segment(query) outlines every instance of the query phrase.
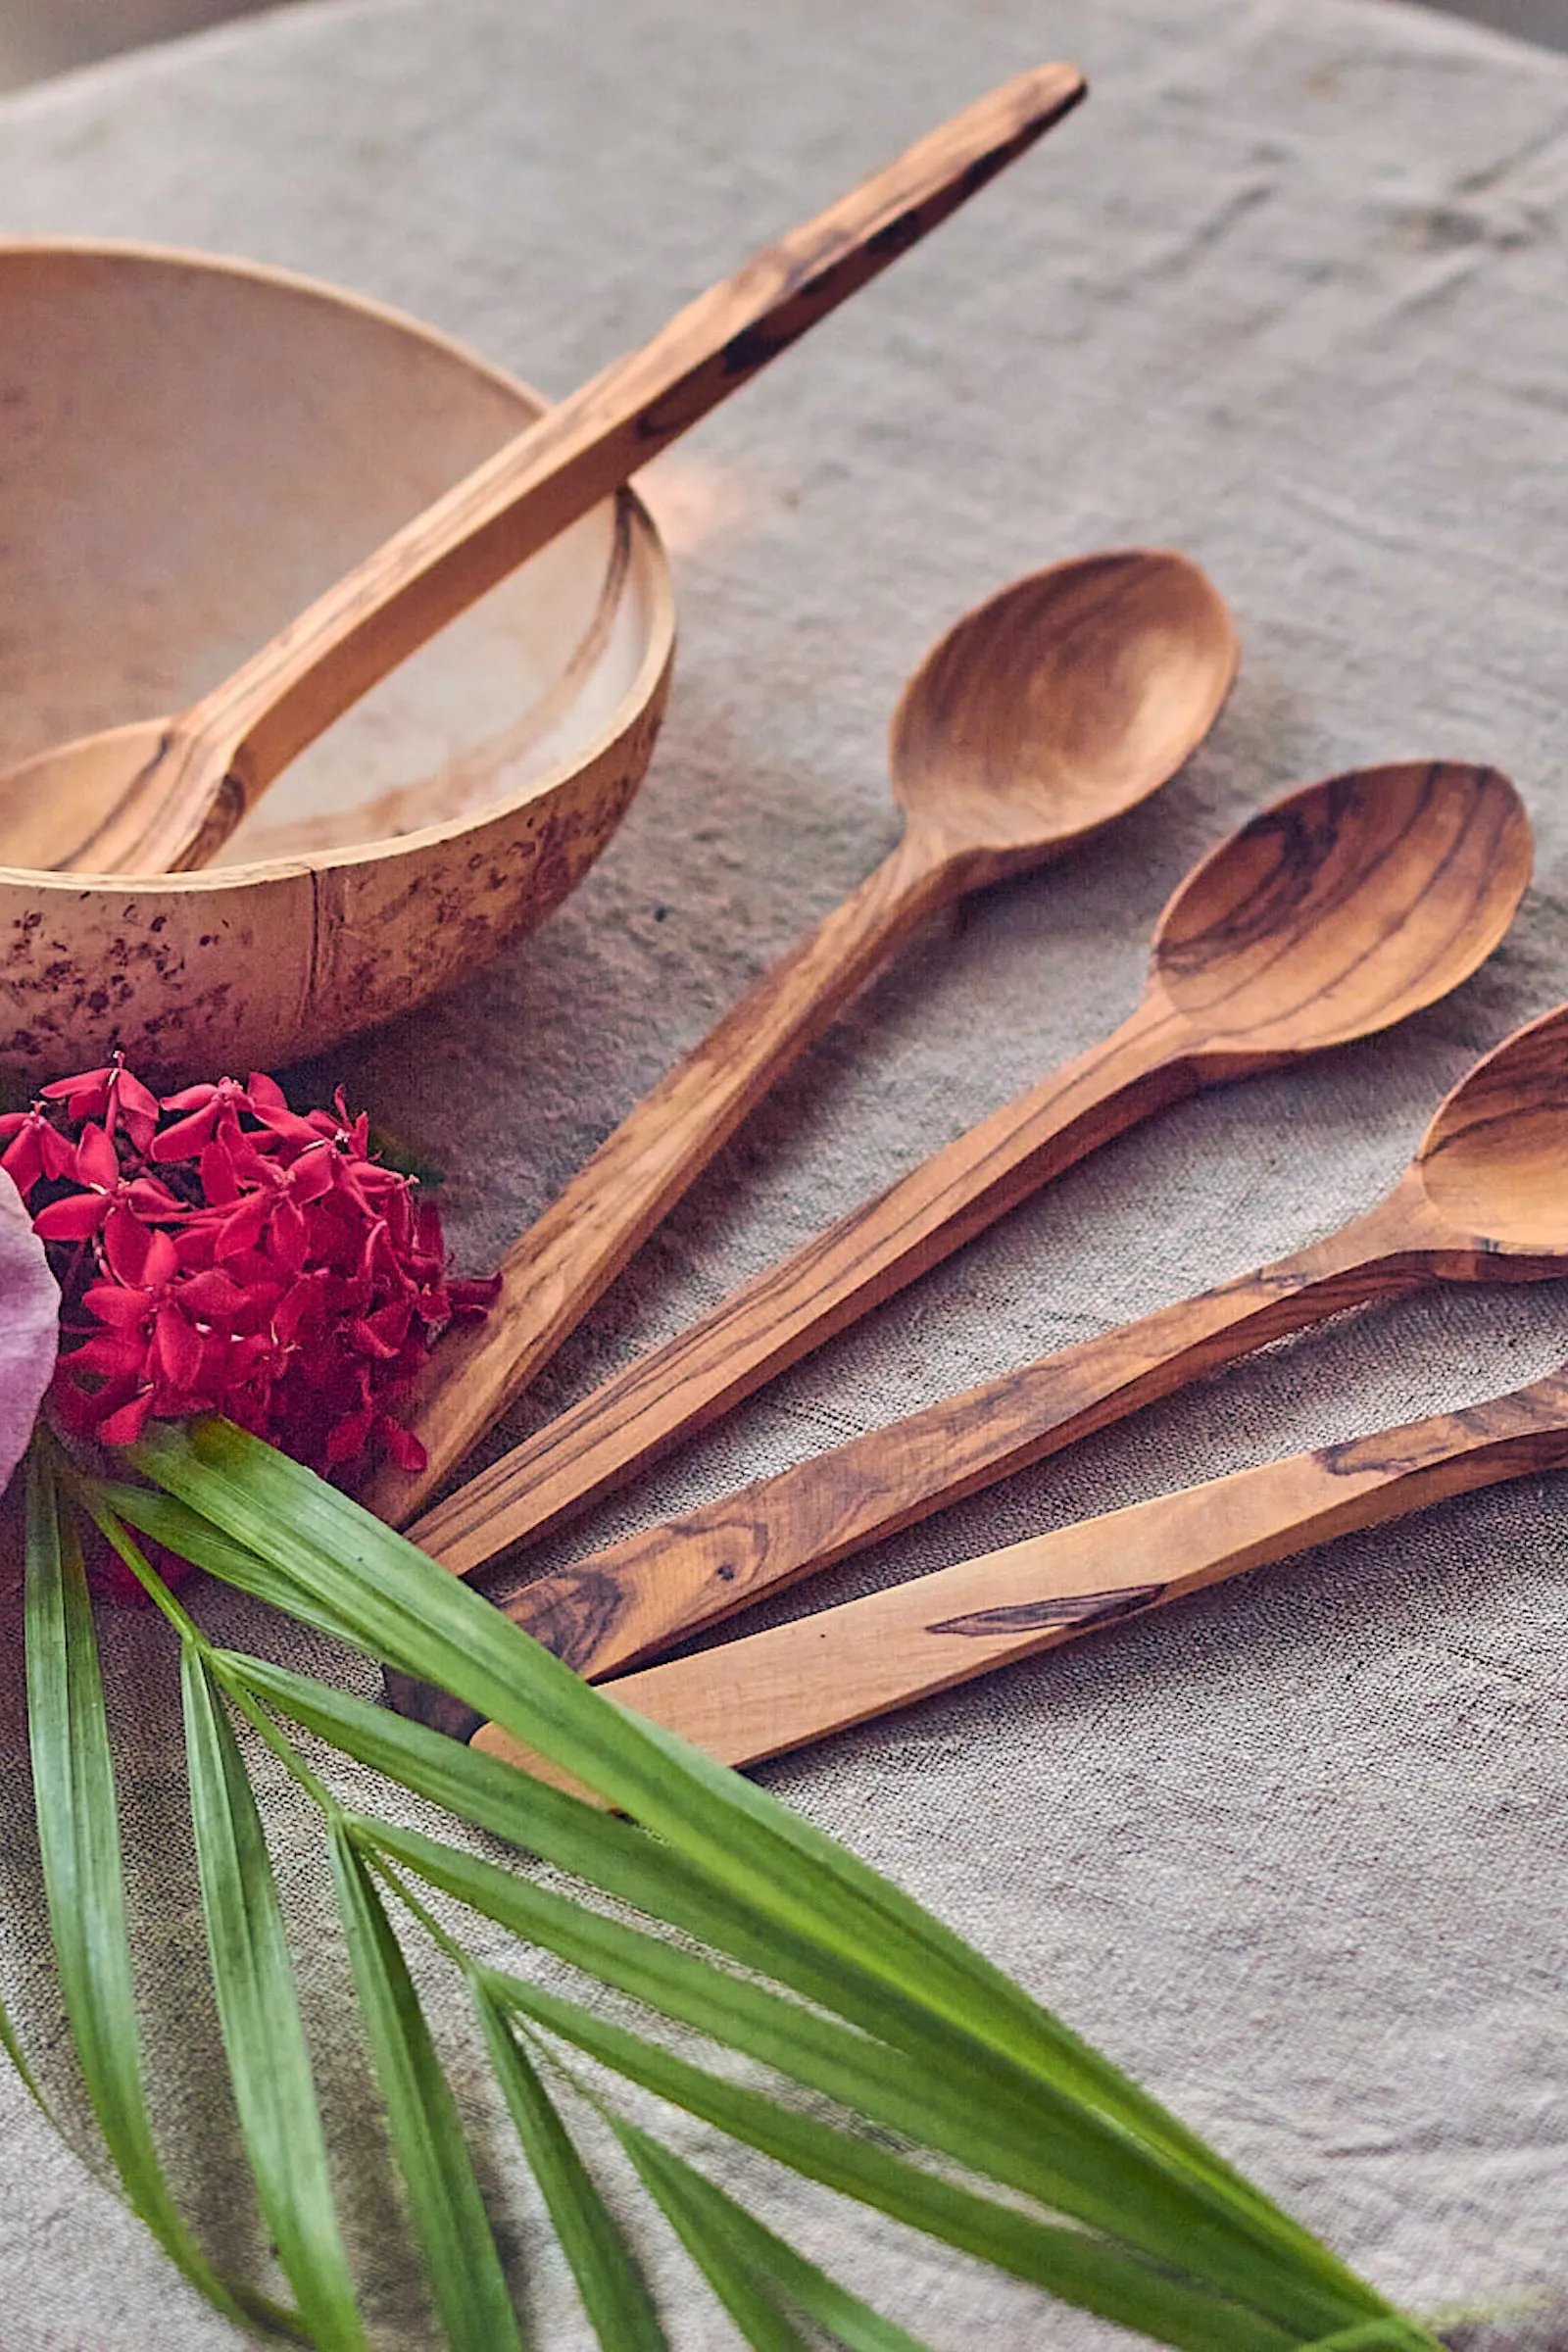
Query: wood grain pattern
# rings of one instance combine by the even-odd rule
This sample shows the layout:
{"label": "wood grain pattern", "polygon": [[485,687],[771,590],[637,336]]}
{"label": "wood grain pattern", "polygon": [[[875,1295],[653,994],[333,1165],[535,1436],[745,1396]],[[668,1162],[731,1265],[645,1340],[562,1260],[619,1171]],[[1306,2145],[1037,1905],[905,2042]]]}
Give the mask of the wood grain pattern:
{"label": "wood grain pattern", "polygon": [[370,1509],[402,1525],[547,1360],[775,1079],[929,912],[980,884],[1045,860],[1110,821],[1163,783],[1208,731],[1234,675],[1238,647],[1225,606],[1200,572],[1177,555],[1133,549],[1075,560],[1020,580],[964,617],[928,656],[902,698],[892,730],[891,772],[906,825],[903,841],[871,878],[776,967],[639,1103],[502,1262],[502,1295],[484,1322],[450,1335],[429,1362],[403,1417],[429,1458],[418,1475],[383,1466],[361,1495]]}
{"label": "wood grain pattern", "polygon": [[[1526,1026],[1480,1062],[1439,1107],[1410,1169],[1383,1203],[1325,1241],[1266,1268],[936,1405],[664,1527],[643,1532],[569,1570],[534,1581],[505,1604],[512,1618],[591,1678],[603,1678],[827,1562],[844,1557],[1272,1340],[1374,1297],[1437,1279],[1494,1281],[1551,1279],[1568,1271],[1568,1005]],[[395,1703],[462,1739],[475,1732],[474,1715],[422,1686],[402,1682],[391,1688]],[[1111,1609],[1132,1578],[1103,1576],[1078,1588]],[[1450,1221],[1454,1206],[1493,1212],[1489,1230],[1474,1234]],[[1005,1592],[987,1607],[1025,1606]]]}
{"label": "wood grain pattern", "polygon": [[63,838],[54,866],[85,873],[175,871],[205,864],[287,762],[387,672],[651,459],[939,223],[1069,111],[1086,93],[1082,77],[1069,66],[1046,66],[1016,76],[912,146],[897,161],[681,311],[647,347],[612,364],[415,518],[183,716],[126,728],[47,754],[26,774],[31,791],[56,798],[64,820],[79,824],[83,794],[93,801],[97,820]]}
{"label": "wood grain pattern", "polygon": [[[1428,1506],[1446,1496],[1568,1464],[1567,1371],[1502,1398],[1252,1469],[1070,1527],[786,1625],[608,1683],[607,1693],[732,1765],[745,1765],[804,1744],[1268,1562]],[[537,1760],[491,1725],[477,1735],[475,1744],[529,1767]]]}
{"label": "wood grain pattern", "polygon": [[458,1573],[466,1573],[606,1493],[923,1272],[1098,1145],[1183,1095],[1378,1029],[1445,994],[1478,966],[1506,929],[1530,874],[1530,831],[1513,787],[1494,771],[1448,762],[1362,770],[1300,791],[1261,814],[1203,860],[1173,898],[1156,930],[1151,982],[1142,1006],[1103,1044],[1014,1101],[792,1256],[749,1283],[695,1327],[638,1360],[414,1524],[413,1538]]}

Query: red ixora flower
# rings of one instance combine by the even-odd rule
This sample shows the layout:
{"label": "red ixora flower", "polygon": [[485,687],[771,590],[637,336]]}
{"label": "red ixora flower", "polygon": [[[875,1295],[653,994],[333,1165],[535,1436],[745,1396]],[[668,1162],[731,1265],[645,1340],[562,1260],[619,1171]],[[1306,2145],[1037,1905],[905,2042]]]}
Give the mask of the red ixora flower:
{"label": "red ixora flower", "polygon": [[333,1110],[295,1114],[270,1076],[196,1086],[160,1101],[117,1057],[110,1066],[47,1086],[30,1110],[0,1116],[1,1164],[23,1195],[62,1290],[61,1353],[50,1396],[60,1422],[72,1434],[116,1446],[134,1442],[148,1418],[220,1412],[319,1472],[344,1480],[368,1454],[421,1469],[424,1450],[399,1421],[396,1407],[447,1323],[484,1312],[498,1286],[448,1279],[438,1214],[416,1198],[416,1181],[371,1156],[366,1118],[351,1119],[340,1090]]}

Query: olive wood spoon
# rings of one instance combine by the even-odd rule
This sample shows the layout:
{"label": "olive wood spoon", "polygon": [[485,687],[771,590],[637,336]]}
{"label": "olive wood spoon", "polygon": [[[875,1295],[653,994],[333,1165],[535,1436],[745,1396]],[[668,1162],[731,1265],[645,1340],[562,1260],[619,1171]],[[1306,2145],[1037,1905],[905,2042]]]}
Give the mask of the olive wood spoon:
{"label": "olive wood spoon", "polygon": [[182,714],[119,727],[46,751],[0,780],[9,793],[0,837],[12,864],[96,873],[188,870],[210,859],[270,783],[318,735],[391,669],[929,231],[1075,106],[1087,87],[1075,68],[1049,64],[1016,76],[957,115],[833,206],[686,307],[643,349],[616,362],[505,446],[358,565],[229,678]]}
{"label": "olive wood spoon", "polygon": [[[1199,1091],[1382,1029],[1446,995],[1481,964],[1505,932],[1530,875],[1530,826],[1511,784],[1494,770],[1440,761],[1355,771],[1298,792],[1259,815],[1203,860],[1175,893],[1156,928],[1151,976],[1143,1004],[1107,1040],[1001,1109],[663,1346],[641,1357],[415,1523],[411,1535],[456,1573],[466,1573],[603,1494],[916,1277],[1087,1152],[1156,1109]],[[662,1580],[672,1564],[662,1554],[626,1578]]]}
{"label": "olive wood spoon", "polygon": [[405,1522],[550,1357],[779,1075],[932,910],[980,886],[1048,860],[1116,817],[1167,780],[1209,730],[1235,673],[1239,647],[1223,602],[1199,568],[1176,554],[1132,550],[1069,561],[1017,582],[961,619],[930,653],[906,689],[892,723],[890,761],[894,793],[905,816],[904,838],[876,871],[745,997],[621,1123],[502,1262],[500,1297],[484,1320],[447,1335],[401,1416],[427,1452],[421,1474],[382,1465],[366,1485],[361,1499],[394,1525]]}
{"label": "olive wood spoon", "polygon": [[[1407,1173],[1385,1200],[1330,1237],[1271,1265],[951,1397],[662,1527],[642,1531],[567,1570],[536,1580],[505,1602],[506,1612],[590,1679],[610,1674],[798,1579],[916,1522],[1273,1341],[1382,1295],[1413,1290],[1436,1279],[1515,1282],[1568,1273],[1568,1006],[1518,1032],[1476,1066],[1440,1107]],[[415,1710],[456,1727],[450,1708],[421,1695]]]}
{"label": "olive wood spoon", "polygon": [[[1441,1105],[1406,1175],[1379,1207],[1295,1256],[968,1392],[522,1590],[506,1612],[580,1671],[600,1679],[806,1574],[900,1529],[1276,1339],[1376,1297],[1437,1280],[1544,1280],[1568,1272],[1568,1005],[1522,1029],[1476,1066]],[[1081,1630],[1484,1478],[1470,1474],[1486,1426],[1458,1417],[1432,1426],[1464,1432],[1460,1473],[1382,1511],[1375,1498],[1407,1465],[1400,1446],[1380,1440],[1267,1468],[1071,1529],[682,1662],[665,1681],[641,1675],[613,1684],[617,1696],[647,1687],[697,1712],[676,1726],[708,1745],[722,1683],[746,1689],[763,1745],[733,1754],[727,1741],[753,1736],[727,1717],[718,1747],[732,1761],[751,1760]],[[475,1734],[477,1716],[423,1685],[388,1678],[394,1704],[460,1738]],[[819,1723],[806,1686],[806,1660],[827,1678]],[[1142,1531],[1139,1548],[1094,1533],[1123,1523]],[[1497,1434],[1536,1430],[1525,1406]],[[1065,1583],[1038,1579],[1044,1560],[1061,1564]],[[858,1647],[872,1636],[891,1644],[885,1657]],[[1233,1489],[1247,1500],[1245,1512],[1224,1504]],[[1559,1416],[1568,1390],[1552,1390]]]}
{"label": "olive wood spoon", "polygon": [[[784,1752],[1218,1582],[1359,1530],[1387,1523],[1451,1495],[1568,1465],[1568,1366],[1545,1379],[1498,1398],[1250,1469],[1087,1521],[604,1686],[618,1702],[737,1767]],[[473,1744],[537,1771],[540,1760],[492,1725],[483,1727]],[[1554,1229],[1568,1234],[1567,1189]]]}

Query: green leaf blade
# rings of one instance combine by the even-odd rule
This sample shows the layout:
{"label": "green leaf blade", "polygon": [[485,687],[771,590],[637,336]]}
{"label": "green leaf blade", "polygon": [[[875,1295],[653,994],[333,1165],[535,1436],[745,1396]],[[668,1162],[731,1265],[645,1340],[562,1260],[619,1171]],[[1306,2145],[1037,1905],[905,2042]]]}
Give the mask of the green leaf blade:
{"label": "green leaf blade", "polygon": [[1080,2306],[1185,2352],[1289,2352],[1301,2338],[1261,2315],[1209,2293],[1178,2271],[1159,2269],[1100,2236],[1043,2222],[923,2171],[887,2149],[697,2067],[555,1993],[489,1969],[483,1978],[494,1998],[631,2081],[796,2172],[889,2215],[893,2219]]}
{"label": "green leaf blade", "polygon": [[523,2352],[517,2324],[454,2099],[430,2037],[406,1962],[366,1863],[341,1823],[333,1823],[328,1836],[332,1877],[349,1956],[397,2158],[443,2330],[454,2352]]}
{"label": "green leaf blade", "polygon": [[774,2292],[769,2271],[749,2262],[726,2224],[728,2217],[702,2197],[696,2184],[703,2178],[675,2160],[653,2138],[625,2121],[612,2119],[616,2134],[643,2183],[753,2352],[812,2352]]}
{"label": "green leaf blade", "polygon": [[928,2352],[919,2340],[857,2297],[761,2224],[696,2168],[635,2125],[617,2118],[612,2126],[642,2180],[732,2314],[737,2316],[720,2280],[727,2278],[749,2284],[765,2279],[776,2300],[796,2307],[852,2352]]}
{"label": "green leaf blade", "polygon": [[193,1829],[212,1977],[241,2129],[263,2212],[305,2321],[321,2352],[368,2352],[336,2215],[324,2139],[277,1891],[250,1779],[210,1670],[191,1642],[182,1643],[181,1675]]}
{"label": "green leaf blade", "polygon": [[540,2188],[586,2311],[605,2352],[669,2352],[668,2342],[632,2256],[526,2053],[518,2045],[509,2017],[480,1982],[473,1983],[474,2003],[488,2052],[530,2168]]}
{"label": "green leaf blade", "polygon": [[39,1840],[51,1932],[68,2021],[90,2105],[131,2207],[183,2274],[219,2311],[241,2325],[257,2315],[287,2326],[292,2316],[226,2285],[203,2253],[178,2209],[158,2157],[143,2083],[114,1777],[95,1636],[79,1545],[61,1518],[53,1479],[41,1446],[36,1442],[29,1460],[24,1606],[28,1726]]}

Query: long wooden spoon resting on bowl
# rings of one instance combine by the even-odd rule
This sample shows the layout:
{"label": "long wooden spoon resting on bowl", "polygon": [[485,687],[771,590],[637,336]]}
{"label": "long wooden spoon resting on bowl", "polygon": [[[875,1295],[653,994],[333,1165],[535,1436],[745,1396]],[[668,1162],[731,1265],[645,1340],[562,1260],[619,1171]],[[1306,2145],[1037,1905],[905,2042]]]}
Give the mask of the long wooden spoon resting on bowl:
{"label": "long wooden spoon resting on bowl", "polygon": [[1073,68],[1051,64],[1015,77],[954,118],[845,198],[684,309],[644,349],[613,364],[496,454],[346,576],[232,676],[183,714],[126,725],[55,748],[0,778],[0,856],[8,864],[99,874],[185,870],[206,863],[286,764],[390,670],[941,221],[1070,110],[1086,91]]}
{"label": "long wooden spoon resting on bowl", "polygon": [[1176,554],[1133,549],[1066,562],[1019,581],[965,616],[935,647],[905,690],[893,722],[889,764],[905,836],[870,878],[760,982],[619,1125],[503,1261],[501,1296],[483,1323],[447,1336],[402,1415],[428,1454],[422,1474],[382,1467],[361,1498],[394,1524],[404,1522],[544,1364],[780,1074],[926,915],[979,886],[1049,860],[1143,800],[1175,772],[1211,727],[1236,670],[1238,643],[1223,602],[1198,567]]}
{"label": "long wooden spoon resting on bowl", "polygon": [[[1331,1237],[1259,1270],[956,1396],[523,1589],[507,1612],[581,1671],[597,1678],[991,1484],[1276,1339],[1375,1298],[1440,1281],[1533,1281],[1568,1274],[1568,1005],[1525,1027],[1479,1063],[1440,1106],[1407,1172],[1383,1201]],[[1195,1584],[1292,1549],[1249,1551],[1278,1500],[1376,1496],[1399,1463],[1374,1446],[1368,1483],[1335,1486],[1342,1449],[1332,1449],[1298,1489],[1280,1466],[1220,1484],[1265,1497],[1262,1513],[1205,1525],[1196,1496],[1139,1506],[1171,1540],[1158,1578],[1081,1527],[1017,1549],[1077,1563],[1076,1537],[1095,1563],[1091,1581],[1058,1589],[1085,1601],[1078,1611],[1053,1616],[1058,1587],[1025,1588],[990,1561],[883,1593],[878,1628],[924,1626],[933,1641],[912,1646],[955,1681],[969,1642],[999,1638],[973,1666],[1015,1654],[1005,1638],[1056,1635]],[[689,1662],[715,1682],[741,1674],[740,1656],[816,1658],[842,1686],[827,1711],[884,1685],[874,1658],[812,1644],[817,1623],[870,1628],[871,1602],[781,1629],[794,1643],[766,1635]],[[416,1686],[399,1684],[398,1702],[463,1735],[474,1719]],[[1366,1522],[1351,1515],[1299,1536],[1302,1544]],[[684,1670],[667,1688],[695,1693],[706,1678]],[[897,1684],[913,1655],[908,1641],[888,1672]],[[1501,1432],[1535,1428],[1529,1404]],[[807,1700],[790,1696],[788,1721],[805,1720]],[[1547,1404],[1560,1420],[1566,1392],[1557,1388]],[[795,1667],[766,1688],[783,1692]],[[632,1679],[616,1690],[637,1705]],[[1457,1448],[1468,1462],[1475,1432]]]}
{"label": "long wooden spoon resting on bowl", "polygon": [[[1221,1581],[1360,1529],[1384,1524],[1451,1495],[1568,1465],[1568,1365],[1540,1382],[1494,1399],[1259,1466],[1083,1522],[690,1657],[667,1662],[605,1685],[618,1701],[738,1767],[797,1747]],[[474,1743],[524,1765],[538,1761],[488,1725]],[[1567,1191],[1553,1226],[1568,1235]]]}
{"label": "long wooden spoon resting on bowl", "polygon": [[[419,1519],[409,1533],[456,1573],[466,1573],[603,1494],[903,1287],[1102,1142],[1192,1092],[1379,1031],[1446,995],[1478,967],[1505,933],[1530,875],[1530,826],[1511,784],[1494,769],[1435,762],[1358,770],[1290,795],[1210,854],[1179,888],[1157,924],[1145,1001],[1109,1038],[1006,1105],[778,1265],[760,1274],[689,1330],[636,1361]],[[737,1592],[750,1571],[736,1559]]]}

